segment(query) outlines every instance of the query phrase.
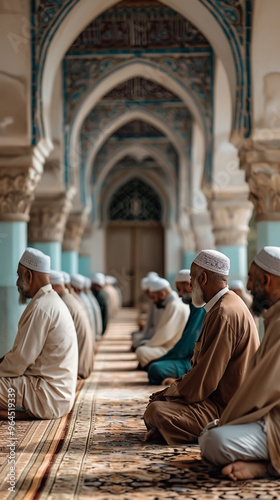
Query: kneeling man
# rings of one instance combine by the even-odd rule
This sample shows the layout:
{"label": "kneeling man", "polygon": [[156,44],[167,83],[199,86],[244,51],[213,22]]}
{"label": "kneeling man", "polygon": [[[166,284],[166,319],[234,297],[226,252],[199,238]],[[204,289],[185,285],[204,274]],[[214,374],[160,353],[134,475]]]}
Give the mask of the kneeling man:
{"label": "kneeling man", "polygon": [[173,445],[196,442],[205,425],[215,418],[219,418],[222,412],[243,380],[249,361],[256,351],[259,345],[258,333],[252,316],[244,302],[235,293],[228,290],[227,283],[227,278],[229,271],[229,259],[224,255],[214,250],[203,250],[195,259],[191,266],[192,302],[197,307],[204,305],[206,312],[200,336],[195,344],[194,354],[189,372],[174,382],[166,389],[152,395],[144,417],[148,430],[146,440],[160,436],[169,444]]}
{"label": "kneeling man", "polygon": [[[16,411],[16,418],[25,418],[52,419],[61,417],[70,411],[74,403],[77,377],[78,361],[78,354],[77,337],[73,321],[67,307],[52,288],[49,280],[50,266],[50,257],[35,249],[29,247],[21,257],[18,267],[18,274],[17,285],[22,303],[31,298],[19,321],[17,333],[12,350],[5,355],[0,364],[0,410],[8,410],[8,394],[14,396]],[[0,418],[7,418],[7,411],[0,411]]]}
{"label": "kneeling man", "polygon": [[234,480],[243,480],[270,475],[276,477],[280,477],[280,392],[279,388],[280,368],[280,247],[264,247],[255,258],[250,266],[247,287],[252,293],[253,297],[252,309],[254,314],[263,315],[265,330],[265,334],[260,347],[251,361],[244,381],[231,400],[222,415],[220,421],[209,424],[199,439],[203,459],[207,462],[222,469],[222,473]]}

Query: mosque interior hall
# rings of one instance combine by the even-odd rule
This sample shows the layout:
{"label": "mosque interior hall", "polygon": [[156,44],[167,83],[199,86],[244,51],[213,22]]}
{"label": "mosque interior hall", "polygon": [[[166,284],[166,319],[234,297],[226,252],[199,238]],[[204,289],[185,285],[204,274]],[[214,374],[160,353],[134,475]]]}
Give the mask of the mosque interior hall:
{"label": "mosque interior hall", "polygon": [[[264,246],[280,246],[280,0],[0,0],[0,303],[0,358],[12,349],[24,305],[20,303],[16,284],[19,260],[28,246],[50,256],[52,270],[91,277],[96,273],[104,273],[120,289],[122,306],[109,322],[108,330],[98,343],[94,369],[89,378],[78,382],[75,404],[69,415],[55,420],[17,422],[17,499],[154,499],[280,499],[279,482],[272,480],[244,481],[237,484],[220,477],[211,477],[201,459],[198,446],[175,446],[143,443],[145,429],[143,414],[153,388],[149,385],[146,372],[140,370],[130,343],[132,330],[138,330],[143,301],[142,279],[151,271],[168,280],[174,289],[174,279],[179,269],[189,269],[197,254],[204,249],[218,250],[230,259],[229,280],[239,280],[246,287],[250,262]],[[5,479],[10,470],[7,460],[8,422],[0,421],[1,448],[0,452],[1,500],[12,498]]]}

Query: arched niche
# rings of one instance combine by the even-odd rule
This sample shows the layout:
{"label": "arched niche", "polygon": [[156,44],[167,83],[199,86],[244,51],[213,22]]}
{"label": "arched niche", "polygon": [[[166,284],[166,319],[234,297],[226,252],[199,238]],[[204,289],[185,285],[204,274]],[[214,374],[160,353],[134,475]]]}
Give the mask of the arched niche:
{"label": "arched niche", "polygon": [[101,205],[100,200],[100,195],[104,181],[116,164],[123,158],[128,155],[133,156],[136,160],[140,158],[151,157],[156,160],[159,166],[163,168],[168,178],[168,190],[170,203],[174,208],[176,204],[176,176],[173,167],[165,156],[157,149],[146,145],[130,145],[115,153],[113,152],[111,156],[98,176],[96,184],[92,188],[92,197],[93,199],[92,204],[94,208],[94,212],[96,215],[96,219],[95,223],[98,223],[100,215],[98,209]]}
{"label": "arched niche", "polygon": [[[73,0],[70,4],[68,3],[43,43],[40,60],[39,89],[39,93],[41,105],[40,114],[41,118],[40,122],[42,131],[45,136],[50,138],[50,111],[54,81],[54,76],[58,67],[61,63],[65,53],[82,30],[94,19],[104,11],[108,9],[118,2],[114,0],[104,0],[102,4],[88,0],[81,0],[77,2]],[[164,0],[162,3],[169,6],[183,15],[197,27],[210,42],[215,52],[221,60],[225,68],[230,85],[232,101],[232,108],[234,109],[238,75],[236,71],[235,58],[229,37],[218,21],[217,15],[199,0],[188,0],[188,2],[183,2],[180,0]]]}

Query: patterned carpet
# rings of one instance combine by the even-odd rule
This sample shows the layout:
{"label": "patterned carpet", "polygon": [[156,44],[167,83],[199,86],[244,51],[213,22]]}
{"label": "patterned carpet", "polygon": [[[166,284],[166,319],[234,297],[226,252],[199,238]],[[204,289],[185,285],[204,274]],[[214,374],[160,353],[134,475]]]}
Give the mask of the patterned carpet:
{"label": "patterned carpet", "polygon": [[134,354],[130,352],[130,332],[135,328],[136,312],[129,309],[123,309],[114,320],[105,336],[99,344],[94,374],[80,386],[73,411],[66,417],[53,421],[16,421],[16,492],[8,491],[11,466],[8,462],[9,455],[8,422],[0,422],[0,475],[1,479],[0,500],[12,499],[69,500],[107,499],[114,498],[122,500],[140,499],[231,500],[257,498],[263,500],[280,499],[280,485],[278,481],[261,480],[236,483],[217,477],[210,477],[201,461],[198,446],[175,447],[145,444],[143,440],[145,429],[142,417],[150,393],[156,389],[148,386],[146,373],[136,370],[137,364]]}

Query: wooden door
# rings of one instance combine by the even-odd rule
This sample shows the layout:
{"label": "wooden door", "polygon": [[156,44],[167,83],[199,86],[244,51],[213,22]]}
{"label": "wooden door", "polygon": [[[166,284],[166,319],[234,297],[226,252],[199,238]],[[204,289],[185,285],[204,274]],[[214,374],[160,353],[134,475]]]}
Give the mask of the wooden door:
{"label": "wooden door", "polygon": [[132,223],[109,223],[107,230],[107,273],[116,277],[123,294],[123,306],[137,306],[141,299],[141,278],[145,276],[149,271],[156,271],[159,275],[163,276],[164,272],[164,232],[162,226],[156,223],[147,223],[136,222]]}

